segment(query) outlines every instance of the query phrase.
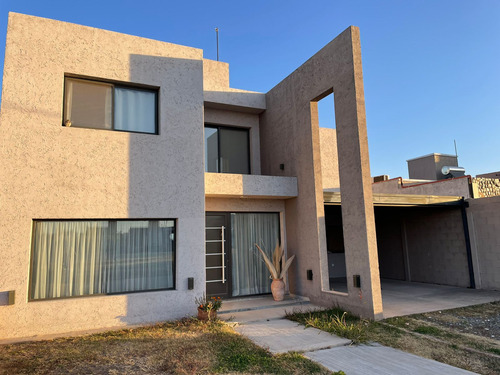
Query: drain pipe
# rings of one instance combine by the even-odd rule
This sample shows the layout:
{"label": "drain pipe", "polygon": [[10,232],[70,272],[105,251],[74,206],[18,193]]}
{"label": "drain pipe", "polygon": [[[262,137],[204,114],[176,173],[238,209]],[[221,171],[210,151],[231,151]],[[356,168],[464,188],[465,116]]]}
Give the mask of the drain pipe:
{"label": "drain pipe", "polygon": [[464,232],[466,248],[468,265],[470,282],[470,288],[474,289],[476,288],[474,274],[472,259],[472,255],[470,238],[469,231],[468,222],[466,213],[466,209],[469,205],[462,196],[461,203],[461,207],[462,217]]}

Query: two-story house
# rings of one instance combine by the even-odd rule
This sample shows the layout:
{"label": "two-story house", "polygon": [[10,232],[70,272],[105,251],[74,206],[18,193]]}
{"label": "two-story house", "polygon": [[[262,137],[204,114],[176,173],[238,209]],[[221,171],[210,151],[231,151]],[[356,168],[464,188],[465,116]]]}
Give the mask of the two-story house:
{"label": "two-story house", "polygon": [[[278,242],[296,258],[288,274],[289,291],[326,305],[336,303],[367,318],[381,318],[382,306],[367,140],[359,30],[351,26],[266,94],[230,88],[228,64],[203,58],[203,50],[57,21],[13,13],[9,14],[2,93],[0,137],[0,338],[15,338],[177,319],[196,312],[195,299],[205,293],[229,298],[270,293],[270,278],[255,246],[256,242],[270,253]],[[345,292],[330,289],[323,182],[327,177],[340,180],[342,207]],[[336,131],[319,129],[317,102],[334,91]],[[329,164],[320,158],[331,150],[338,154],[338,174],[332,177]]]}

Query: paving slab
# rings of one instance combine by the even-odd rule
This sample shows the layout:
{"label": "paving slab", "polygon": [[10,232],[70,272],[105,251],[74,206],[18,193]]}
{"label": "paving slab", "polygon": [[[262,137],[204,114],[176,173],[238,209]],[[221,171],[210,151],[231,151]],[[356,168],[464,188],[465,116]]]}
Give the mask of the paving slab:
{"label": "paving slab", "polygon": [[277,319],[283,319],[287,313],[294,313],[325,309],[322,307],[310,304],[306,304],[304,305],[284,305],[271,308],[260,309],[218,313],[218,317],[222,320],[228,321],[230,322],[243,324],[260,321],[269,321]]}
{"label": "paving slab", "polygon": [[383,312],[384,318],[436,311],[486,303],[500,300],[500,292],[496,291],[472,289],[430,284],[389,280],[382,280],[382,287]]}
{"label": "paving slab", "polygon": [[307,358],[319,363],[332,371],[343,371],[348,375],[419,375],[470,375],[475,373],[444,364],[436,361],[424,358],[398,350],[377,344],[365,345],[341,347],[304,353]]}
{"label": "paving slab", "polygon": [[335,336],[323,331],[313,328],[305,328],[297,323],[284,319],[276,319],[278,320],[261,321],[239,325],[233,328],[238,332],[251,340],[258,345],[268,349],[273,353],[285,353],[291,351],[303,352],[335,347],[339,346],[348,345],[352,341]]}

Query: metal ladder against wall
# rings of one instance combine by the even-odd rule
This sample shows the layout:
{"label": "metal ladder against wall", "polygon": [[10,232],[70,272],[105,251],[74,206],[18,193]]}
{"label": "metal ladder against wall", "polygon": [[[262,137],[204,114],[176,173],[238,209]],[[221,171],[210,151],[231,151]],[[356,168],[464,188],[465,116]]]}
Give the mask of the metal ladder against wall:
{"label": "metal ladder against wall", "polygon": [[221,253],[206,253],[206,256],[221,256],[221,266],[206,267],[206,270],[211,269],[221,269],[221,279],[211,280],[206,280],[207,283],[223,282],[221,283],[225,284],[226,280],[225,273],[226,275],[225,254],[226,256],[225,249],[225,242],[226,242],[224,234],[225,226],[219,227],[205,227],[206,230],[221,230],[221,240],[205,240],[205,243],[221,243]]}

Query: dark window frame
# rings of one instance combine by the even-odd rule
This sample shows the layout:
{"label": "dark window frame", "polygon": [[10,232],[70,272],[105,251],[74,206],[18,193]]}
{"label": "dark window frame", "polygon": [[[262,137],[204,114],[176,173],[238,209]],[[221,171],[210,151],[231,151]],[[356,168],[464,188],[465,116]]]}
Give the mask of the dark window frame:
{"label": "dark window frame", "polygon": [[[248,173],[238,173],[240,174],[251,175],[252,171],[251,166],[252,166],[251,155],[250,132],[250,128],[234,126],[230,126],[210,123],[204,123],[204,129],[207,128],[217,129],[217,150],[218,154],[217,161],[217,166],[218,172],[210,172],[205,170],[205,172],[210,173],[218,173],[237,174],[233,172],[221,172],[220,141],[220,129],[225,129],[245,131],[247,135],[248,160]],[[204,144],[204,152],[206,148],[206,144]]]}
{"label": "dark window frame", "polygon": [[[64,76],[62,122],[62,127],[73,127],[78,128],[100,130],[113,131],[125,133],[145,134],[154,135],[160,135],[159,126],[159,101],[160,91],[158,86],[154,86],[129,82],[125,82],[94,77],[70,74],[65,74]],[[98,128],[74,125],[68,126],[65,125],[66,115],[67,79],[98,84],[109,85],[112,89],[111,129]],[[115,129],[114,124],[115,88],[127,89],[154,93],[155,97],[155,132],[150,132],[133,131],[127,130]]]}
{"label": "dark window frame", "polygon": [[[32,225],[30,249],[30,262],[28,282],[28,302],[38,302],[58,300],[68,299],[101,297],[106,296],[123,295],[152,292],[169,291],[176,290],[177,270],[177,237],[178,219],[172,218],[133,218],[117,219],[101,218],[79,219],[49,219],[37,218],[32,220]],[[170,288],[164,288],[122,292],[108,293],[100,293],[72,296],[32,299],[32,281],[34,256],[34,242],[35,232],[34,230],[35,222],[58,222],[62,221],[69,222],[86,221],[112,221],[116,222],[121,221],[174,221],[174,226],[173,228],[174,240],[172,245],[173,249],[173,261],[172,265],[173,281],[173,286]]]}

